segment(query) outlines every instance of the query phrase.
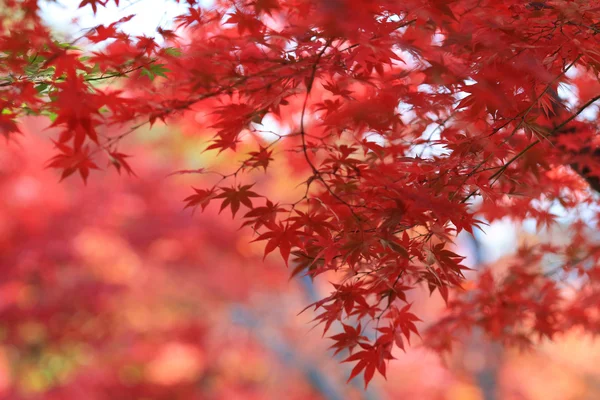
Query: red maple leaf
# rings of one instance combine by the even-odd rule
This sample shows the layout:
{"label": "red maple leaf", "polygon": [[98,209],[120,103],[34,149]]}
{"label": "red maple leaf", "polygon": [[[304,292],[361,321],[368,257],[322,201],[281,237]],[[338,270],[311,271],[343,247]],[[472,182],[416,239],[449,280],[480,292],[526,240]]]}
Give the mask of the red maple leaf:
{"label": "red maple leaf", "polygon": [[280,222],[279,224],[269,224],[268,227],[269,231],[262,234],[256,239],[254,241],[268,240],[264,251],[264,257],[276,249],[279,248],[280,253],[287,267],[289,256],[293,246],[300,246],[299,234],[301,233],[297,224],[284,224]]}
{"label": "red maple leaf", "polygon": [[[86,5],[90,5],[91,6],[94,13],[95,15],[99,4],[100,5],[104,7],[108,2],[108,0],[82,0],[80,4],[79,3],[79,8],[82,8],[86,6]],[[118,4],[118,0],[115,0],[117,3]]]}
{"label": "red maple leaf", "polygon": [[359,343],[360,346],[363,350],[352,355],[345,359],[343,362],[347,362],[358,361],[351,372],[348,382],[364,370],[364,375],[365,389],[373,377],[376,370],[383,376],[386,377],[386,361],[394,359],[390,351],[389,346],[385,345],[374,345]]}
{"label": "red maple leaf", "polygon": [[195,208],[199,205],[203,211],[210,203],[210,201],[216,198],[216,192],[212,189],[200,189],[192,188],[196,193],[185,198],[184,201],[187,202],[185,208],[191,207]]}
{"label": "red maple leaf", "polygon": [[233,218],[242,204],[249,208],[253,208],[251,198],[256,197],[263,197],[258,194],[250,190],[255,185],[252,184],[248,185],[241,185],[237,187],[222,187],[220,188],[222,192],[215,197],[223,199],[219,212],[220,212],[229,206],[231,209]]}
{"label": "red maple leaf", "polygon": [[109,152],[110,163],[116,168],[119,175],[122,167],[129,175],[135,176],[134,172],[128,163],[125,159],[131,156],[121,153],[117,152]]}
{"label": "red maple leaf", "polygon": [[90,151],[88,147],[84,147],[80,149],[73,149],[63,144],[54,141],[56,147],[62,152],[50,159],[47,165],[47,168],[55,168],[62,169],[61,181],[74,173],[74,172],[79,171],[80,175],[86,184],[90,169],[98,169],[97,165],[90,159]]}
{"label": "red maple leaf", "polygon": [[334,356],[344,349],[348,349],[351,354],[354,347],[358,345],[362,341],[369,340],[366,336],[362,335],[362,327],[360,323],[355,327],[350,325],[342,324],[344,332],[328,337],[337,342],[330,347],[336,349]]}

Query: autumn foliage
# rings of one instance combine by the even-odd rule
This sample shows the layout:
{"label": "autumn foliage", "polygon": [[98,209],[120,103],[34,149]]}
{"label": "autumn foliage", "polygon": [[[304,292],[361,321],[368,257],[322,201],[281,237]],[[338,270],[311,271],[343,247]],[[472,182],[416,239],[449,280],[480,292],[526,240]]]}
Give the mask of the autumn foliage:
{"label": "autumn foliage", "polygon": [[[71,41],[59,41],[41,20],[37,1],[4,0],[1,13],[0,66],[0,132],[9,140],[19,140],[20,122],[26,116],[45,116],[55,153],[38,163],[57,170],[58,180],[77,174],[86,182],[103,166],[134,175],[136,156],[127,148],[127,138],[143,126],[179,126],[188,134],[211,133],[204,150],[218,155],[216,163],[193,170],[172,170],[175,174],[197,179],[182,206],[203,211],[212,207],[232,216],[264,246],[264,256],[278,252],[293,275],[332,280],[331,294],[309,305],[336,352],[342,352],[353,367],[350,378],[362,373],[367,385],[377,371],[385,377],[389,359],[421,336],[426,345],[443,353],[475,327],[504,344],[528,347],[539,338],[551,337],[578,326],[595,333],[600,326],[600,251],[591,232],[598,230],[597,193],[600,189],[596,101],[600,98],[598,36],[600,29],[600,2],[585,0],[526,1],[516,0],[331,0],[219,0],[207,8],[188,0],[188,9],[167,27],[159,27],[155,37],[133,36],[121,29],[133,16],[88,29]],[[572,227],[562,243],[523,246],[507,269],[499,275],[486,270],[467,283],[464,258],[452,246],[458,233],[472,234],[495,220],[534,221],[539,230],[552,228],[568,216]],[[422,324],[406,294],[425,289],[448,304],[444,315],[437,323]],[[268,182],[283,168],[300,190],[273,195]],[[85,0],[79,5],[97,11],[108,1]],[[341,328],[338,334],[328,332],[333,325]]]}

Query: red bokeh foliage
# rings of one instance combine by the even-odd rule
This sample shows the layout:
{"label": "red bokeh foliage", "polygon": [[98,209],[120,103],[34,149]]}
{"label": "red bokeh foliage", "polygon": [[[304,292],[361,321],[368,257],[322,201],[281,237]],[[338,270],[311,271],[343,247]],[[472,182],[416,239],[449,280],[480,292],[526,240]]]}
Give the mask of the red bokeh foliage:
{"label": "red bokeh foliage", "polygon": [[[336,350],[350,350],[346,361],[355,363],[351,376],[363,372],[366,385],[377,371],[384,376],[393,350],[418,335],[419,316],[412,311],[406,293],[421,288],[440,294],[447,304],[447,316],[427,329],[425,343],[440,351],[450,350],[451,342],[476,326],[501,342],[528,347],[537,337],[551,337],[579,325],[595,333],[598,328],[598,246],[591,233],[598,227],[596,191],[600,190],[595,103],[600,98],[598,41],[600,2],[584,0],[525,1],[515,0],[340,0],[332,1],[298,0],[217,1],[208,9],[188,0],[188,11],[175,19],[176,30],[158,29],[164,43],[147,36],[130,36],[120,29],[128,19],[90,29],[70,43],[57,42],[39,18],[38,1],[7,1],[2,17],[0,80],[1,131],[9,140],[20,131],[18,120],[28,114],[49,116],[56,150],[47,165],[60,171],[61,179],[77,173],[85,180],[106,161],[118,171],[133,173],[128,151],[122,149],[122,140],[145,124],[180,123],[186,131],[209,130],[214,136],[205,150],[219,152],[221,163],[194,171],[203,178],[186,199],[187,207],[207,209],[216,202],[253,231],[255,241],[264,243],[264,256],[277,250],[296,275],[337,277],[331,295],[315,302],[316,320],[326,329],[342,322],[345,332],[332,336]],[[519,221],[532,218],[540,229],[557,224],[558,211],[573,214],[575,222],[565,244],[521,248],[514,263],[499,277],[485,271],[470,287],[460,288],[465,283],[463,258],[452,250],[453,239],[462,231],[472,234],[487,222],[507,217]],[[262,190],[281,167],[303,187],[296,199]],[[61,229],[75,230],[82,218],[93,218],[95,197],[90,199],[89,212],[60,220]],[[563,281],[576,274],[578,289],[568,294]],[[149,185],[138,195],[153,202],[159,194]],[[108,1],[85,1],[80,4],[96,11]],[[558,266],[546,268],[548,257]],[[97,45],[88,51],[85,42]]]}
{"label": "red bokeh foliage", "polygon": [[[3,275],[0,285],[0,315],[2,338],[0,349],[0,399],[128,399],[144,397],[156,399],[237,398],[279,398],[310,399],[319,398],[318,390],[309,382],[301,369],[285,368],[286,374],[273,372],[282,362],[244,323],[231,324],[236,308],[250,307],[249,312],[259,313],[275,300],[299,297],[298,287],[290,284],[287,272],[268,262],[263,267],[260,254],[246,245],[236,225],[207,211],[200,225],[182,211],[181,199],[187,188],[175,178],[165,178],[169,171],[154,151],[136,149],[139,178],[127,180],[114,175],[89,183],[85,189],[77,182],[58,182],[54,173],[40,168],[37,158],[51,156],[52,145],[29,131],[19,144],[36,150],[36,154],[27,154],[12,143],[0,152],[0,186],[5,195],[0,203],[0,246]],[[278,321],[283,332],[295,328],[290,317]],[[256,318],[263,323],[273,324],[273,316]],[[286,340],[294,341],[294,335],[287,335]]]}

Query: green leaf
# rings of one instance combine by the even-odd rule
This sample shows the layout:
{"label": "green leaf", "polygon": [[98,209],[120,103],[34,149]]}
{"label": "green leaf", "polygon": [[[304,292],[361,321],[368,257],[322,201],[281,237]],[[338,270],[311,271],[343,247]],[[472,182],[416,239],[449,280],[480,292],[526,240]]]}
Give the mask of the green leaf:
{"label": "green leaf", "polygon": [[36,53],[37,54],[32,54],[28,59],[28,63],[33,65],[34,64],[40,64],[46,61],[46,58]]}
{"label": "green leaf", "polygon": [[153,82],[154,76],[150,70],[144,67],[141,71],[141,75],[146,76]]}
{"label": "green leaf", "polygon": [[180,49],[173,47],[168,47],[164,49],[164,50],[166,54],[175,57],[180,57],[182,53]]}
{"label": "green leaf", "polygon": [[159,76],[166,78],[168,77],[164,74],[170,72],[170,70],[164,67],[164,64],[152,64],[150,67],[150,69],[154,75]]}
{"label": "green leaf", "polygon": [[55,44],[59,47],[63,49],[70,50],[81,50],[80,48],[69,43],[62,43],[55,41]]}
{"label": "green leaf", "polygon": [[42,111],[41,114],[47,117],[53,122],[55,121],[58,115],[55,113],[48,111]]}
{"label": "green leaf", "polygon": [[45,83],[41,83],[37,85],[36,84],[35,88],[38,93],[41,93],[46,90],[49,86],[49,84]]}
{"label": "green leaf", "polygon": [[101,72],[100,67],[100,66],[97,62],[91,69],[88,74],[88,75],[99,74]]}
{"label": "green leaf", "polygon": [[153,64],[149,66],[142,68],[141,73],[141,74],[147,76],[152,82],[156,76],[167,78],[168,77],[164,74],[171,71],[164,67],[164,64]]}

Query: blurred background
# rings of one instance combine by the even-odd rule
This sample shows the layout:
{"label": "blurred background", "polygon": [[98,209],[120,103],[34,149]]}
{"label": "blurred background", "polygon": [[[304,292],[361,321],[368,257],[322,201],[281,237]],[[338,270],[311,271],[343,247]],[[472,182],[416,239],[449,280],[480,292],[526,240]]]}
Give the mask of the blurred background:
{"label": "blurred background", "polygon": [[[209,164],[233,165],[234,159],[202,152],[207,137],[202,131],[201,117],[189,115],[176,125],[139,131],[123,146],[138,177],[118,176],[112,170],[93,172],[86,187],[76,177],[59,183],[57,173],[43,168],[52,155],[51,130],[44,131],[46,120],[25,120],[24,136],[0,147],[0,399],[328,399],[435,399],[454,400],[503,399],[600,399],[600,346],[580,332],[572,332],[552,343],[543,341],[533,353],[501,348],[474,333],[448,357],[441,358],[416,343],[389,365],[387,381],[377,376],[366,392],[360,377],[346,385],[351,366],[331,357],[330,341],[322,337],[322,327],[312,328],[313,310],[301,312],[305,306],[329,294],[331,287],[324,278],[314,283],[303,277],[290,279],[290,272],[276,255],[262,261],[263,244],[251,243],[251,230],[239,230],[240,223],[211,205],[203,214],[184,210],[182,199],[191,194],[190,186],[202,187],[204,177],[193,174],[169,176],[174,170],[199,168]],[[45,9],[46,19],[60,32],[65,26],[88,27],[115,20],[125,14],[142,14],[129,25],[133,34],[149,34],[179,12],[175,6],[165,8],[163,1],[131,2],[119,11],[109,7],[93,19],[89,10],[77,10],[78,1],[67,7],[49,3]],[[534,235],[532,230],[506,221],[489,226],[484,234],[459,238],[458,253],[468,255],[467,264],[473,268],[503,268],[521,241],[553,240],[553,235]],[[292,167],[281,156],[268,177],[258,175],[260,190],[284,201],[301,197]],[[414,293],[415,312],[433,321],[443,305],[440,298]],[[333,327],[329,334],[334,335],[340,327]]]}

